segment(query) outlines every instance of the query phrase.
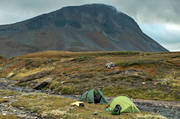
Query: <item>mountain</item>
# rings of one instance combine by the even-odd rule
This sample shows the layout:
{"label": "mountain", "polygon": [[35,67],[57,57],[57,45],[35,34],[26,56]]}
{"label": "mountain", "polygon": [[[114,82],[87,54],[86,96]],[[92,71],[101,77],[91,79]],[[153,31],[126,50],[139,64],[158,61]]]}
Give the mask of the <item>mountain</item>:
{"label": "mountain", "polygon": [[116,10],[114,7],[102,4],[90,4],[92,5],[73,6],[65,7],[59,10],[46,14],[41,15],[28,20],[13,24],[0,26],[0,54],[7,57],[15,56],[40,51],[52,50],[71,51],[136,51],[159,52],[168,51],[152,39],[143,33],[136,22],[132,18],[125,14]]}

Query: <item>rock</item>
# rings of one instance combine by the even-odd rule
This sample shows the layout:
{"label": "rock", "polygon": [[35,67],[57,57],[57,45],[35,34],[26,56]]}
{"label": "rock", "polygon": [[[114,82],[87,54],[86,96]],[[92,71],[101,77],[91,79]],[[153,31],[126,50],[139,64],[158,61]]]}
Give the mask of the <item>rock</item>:
{"label": "rock", "polygon": [[93,115],[98,115],[98,112],[94,112]]}
{"label": "rock", "polygon": [[146,80],[149,81],[153,81],[153,79],[149,77],[147,77]]}
{"label": "rock", "polygon": [[10,78],[14,76],[16,74],[12,72],[13,73],[9,73],[6,78]]}
{"label": "rock", "polygon": [[10,97],[5,96],[2,98],[7,99]]}
{"label": "rock", "polygon": [[43,88],[49,84],[49,82],[45,81],[46,82],[42,82],[38,84],[36,84],[38,85],[34,87],[34,89],[39,90]]}
{"label": "rock", "polygon": [[45,76],[47,76],[52,72],[49,70],[40,72],[27,76],[20,80],[20,83],[31,81],[36,80],[34,79],[39,79]]}
{"label": "rock", "polygon": [[76,102],[70,104],[73,106],[84,107],[84,103],[80,101],[76,101]]}
{"label": "rock", "polygon": [[61,81],[61,84],[64,84],[65,82],[66,81]]}
{"label": "rock", "polygon": [[115,71],[112,72],[107,74],[108,75],[114,75],[123,73],[123,71],[119,70]]}
{"label": "rock", "polygon": [[169,108],[170,107],[166,105],[165,108]]}
{"label": "rock", "polygon": [[142,82],[143,85],[147,84],[145,83],[147,82]]}
{"label": "rock", "polygon": [[34,89],[39,90],[43,88],[49,84],[53,79],[54,78],[47,78],[46,80],[39,83],[34,87]]}
{"label": "rock", "polygon": [[3,112],[2,115],[4,115],[4,116],[8,114],[5,112]]}
{"label": "rock", "polygon": [[115,63],[111,62],[107,63],[106,63],[105,67],[106,65],[106,68],[111,69],[115,67],[116,66]]}
{"label": "rock", "polygon": [[19,114],[18,113],[17,117],[22,118],[28,117],[26,116],[28,115]]}

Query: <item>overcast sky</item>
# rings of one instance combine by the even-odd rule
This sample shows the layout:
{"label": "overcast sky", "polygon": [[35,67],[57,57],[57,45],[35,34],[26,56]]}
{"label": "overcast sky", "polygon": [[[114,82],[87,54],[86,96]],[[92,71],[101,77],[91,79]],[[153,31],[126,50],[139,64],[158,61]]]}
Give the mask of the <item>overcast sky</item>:
{"label": "overcast sky", "polygon": [[0,25],[13,23],[25,20],[41,14],[50,12],[61,8],[65,6],[69,6],[86,4],[97,3],[102,3],[114,6],[118,10],[127,14],[135,19],[143,31],[170,51],[180,51],[180,6],[180,0],[0,0]]}

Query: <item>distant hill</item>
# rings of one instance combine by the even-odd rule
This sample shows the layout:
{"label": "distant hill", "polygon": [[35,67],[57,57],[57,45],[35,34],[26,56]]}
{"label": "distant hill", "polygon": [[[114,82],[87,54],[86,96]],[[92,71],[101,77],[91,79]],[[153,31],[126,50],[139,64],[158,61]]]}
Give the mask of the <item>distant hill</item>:
{"label": "distant hill", "polygon": [[52,50],[69,51],[136,51],[159,52],[168,51],[152,39],[143,33],[137,24],[132,18],[125,14],[116,10],[114,7],[101,4],[90,4],[92,5],[73,6],[65,7],[59,10],[46,14],[44,14],[28,20],[13,24],[0,26],[0,54],[7,57],[15,56],[40,51]]}

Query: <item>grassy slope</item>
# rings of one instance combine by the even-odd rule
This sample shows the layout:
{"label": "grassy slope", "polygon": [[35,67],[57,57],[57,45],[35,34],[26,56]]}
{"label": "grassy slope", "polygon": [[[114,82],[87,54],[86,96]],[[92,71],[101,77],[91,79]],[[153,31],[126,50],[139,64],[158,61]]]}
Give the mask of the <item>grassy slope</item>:
{"label": "grassy slope", "polygon": [[[84,53],[80,52],[76,53],[68,52],[59,52],[51,51],[47,52],[41,52],[18,57],[12,58],[7,61],[2,65],[3,69],[0,75],[2,77],[6,77],[8,74],[13,72],[15,75],[9,79],[20,81],[15,85],[34,87],[38,84],[47,80],[54,79],[42,88],[44,89],[53,91],[57,93],[66,94],[82,94],[84,91],[94,87],[101,88],[105,95],[108,96],[126,95],[132,98],[150,99],[161,100],[173,100],[180,101],[180,53],[150,53],[128,52],[89,52]],[[109,69],[105,68],[105,64],[109,62],[113,62],[117,65],[114,69]]]}
{"label": "grassy slope", "polygon": [[[50,96],[46,94],[38,93],[31,93],[27,94],[23,93],[18,93],[13,91],[5,90],[0,90],[0,92],[5,92],[2,94],[0,93],[0,97],[4,97],[4,95],[9,96],[14,96],[14,100],[10,98],[8,99],[14,102],[8,105],[10,106],[11,105],[21,110],[27,111],[29,112],[36,113],[42,117],[42,118],[55,119],[59,118],[68,119],[116,119],[122,118],[125,119],[165,119],[164,117],[157,114],[148,113],[144,112],[133,114],[124,113],[119,116],[112,116],[110,112],[106,112],[105,109],[106,105],[98,105],[85,103],[85,107],[75,107],[71,106],[71,103],[76,101],[68,98],[63,98],[55,96]],[[18,118],[18,115],[14,114],[15,115],[8,115],[4,116],[0,114],[0,119],[14,119]],[[98,115],[93,115],[94,112],[98,112]]]}

